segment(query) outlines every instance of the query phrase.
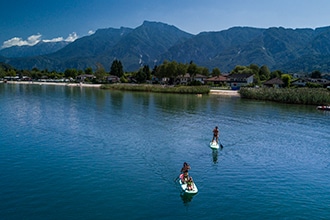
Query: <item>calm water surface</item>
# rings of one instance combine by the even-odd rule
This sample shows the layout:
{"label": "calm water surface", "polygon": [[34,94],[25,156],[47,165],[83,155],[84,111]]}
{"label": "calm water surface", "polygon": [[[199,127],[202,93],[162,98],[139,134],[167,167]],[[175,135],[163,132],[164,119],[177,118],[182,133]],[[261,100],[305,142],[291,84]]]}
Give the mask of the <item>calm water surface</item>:
{"label": "calm water surface", "polygon": [[[212,95],[200,97],[191,95],[155,94],[108,91],[91,88],[57,86],[0,84],[0,219],[7,219],[280,219],[330,219],[330,113],[315,110],[314,106],[285,105]],[[183,196],[175,180],[185,160],[192,166],[190,173],[199,189],[199,193],[193,197]],[[208,146],[215,125],[220,127],[223,150],[212,151]]]}

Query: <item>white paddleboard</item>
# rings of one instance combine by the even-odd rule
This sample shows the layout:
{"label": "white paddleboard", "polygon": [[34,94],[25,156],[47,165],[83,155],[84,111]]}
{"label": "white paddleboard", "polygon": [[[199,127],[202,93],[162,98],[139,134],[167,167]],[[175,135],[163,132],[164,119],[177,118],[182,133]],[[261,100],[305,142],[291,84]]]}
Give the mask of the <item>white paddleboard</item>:
{"label": "white paddleboard", "polygon": [[210,144],[210,148],[215,149],[219,149],[219,144],[215,141],[211,141]]}
{"label": "white paddleboard", "polygon": [[194,194],[198,193],[198,189],[196,185],[194,184],[196,183],[193,183],[193,187],[192,190],[188,190],[187,185],[186,183],[182,183],[181,179],[180,178],[179,182],[183,191],[188,194]]}

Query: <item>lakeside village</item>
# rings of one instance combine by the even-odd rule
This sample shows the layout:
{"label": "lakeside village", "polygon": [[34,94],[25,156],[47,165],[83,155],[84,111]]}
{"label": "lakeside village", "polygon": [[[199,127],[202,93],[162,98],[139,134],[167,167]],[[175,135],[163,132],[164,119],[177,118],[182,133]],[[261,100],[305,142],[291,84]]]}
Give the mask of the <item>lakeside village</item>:
{"label": "lakeside village", "polygon": [[241,98],[272,101],[284,103],[311,105],[317,105],[319,110],[330,110],[330,74],[322,74],[318,71],[315,71],[310,74],[285,74],[279,71],[270,72],[267,66],[259,67],[253,64],[249,66],[237,66],[229,73],[220,73],[219,68],[214,68],[210,74],[206,68],[200,67],[193,63],[187,64],[178,64],[174,62],[165,63],[157,67],[150,71],[148,66],[145,66],[135,73],[124,73],[120,61],[113,61],[110,72],[106,73],[103,67],[98,67],[94,74],[92,68],[87,68],[84,72],[73,69],[67,69],[63,74],[49,73],[46,71],[40,71],[35,68],[31,71],[16,71],[13,75],[13,69],[2,70],[0,77],[0,82],[58,83],[73,84],[78,86],[98,84],[103,89],[110,89],[138,91],[178,93],[188,93],[200,95],[204,94],[208,94],[212,91],[237,91]]}

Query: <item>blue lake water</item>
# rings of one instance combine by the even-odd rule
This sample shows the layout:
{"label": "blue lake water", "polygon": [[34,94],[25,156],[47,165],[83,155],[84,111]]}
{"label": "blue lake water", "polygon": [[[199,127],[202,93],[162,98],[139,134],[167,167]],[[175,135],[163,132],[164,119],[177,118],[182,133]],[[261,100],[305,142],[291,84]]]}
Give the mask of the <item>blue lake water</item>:
{"label": "blue lake water", "polygon": [[[317,111],[314,106],[288,105],[213,95],[204,96],[123,92],[77,87],[33,85],[0,84],[0,219],[195,219],[330,219],[330,116],[328,112]],[[191,165],[190,173],[199,189],[198,195],[191,197],[182,194],[176,179],[184,161]],[[220,129],[220,139],[224,148],[216,152],[207,147],[212,137],[212,129],[217,125]]]}

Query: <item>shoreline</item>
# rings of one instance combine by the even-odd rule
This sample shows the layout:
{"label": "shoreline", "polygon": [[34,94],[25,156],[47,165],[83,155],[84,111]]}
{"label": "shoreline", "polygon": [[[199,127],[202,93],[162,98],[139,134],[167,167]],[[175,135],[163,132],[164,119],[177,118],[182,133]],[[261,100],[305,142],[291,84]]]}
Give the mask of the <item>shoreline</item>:
{"label": "shoreline", "polygon": [[213,90],[211,89],[209,94],[216,95],[232,96],[236,97],[240,97],[240,95],[238,91],[236,90]]}
{"label": "shoreline", "polygon": [[64,83],[52,82],[46,82],[24,81],[8,81],[6,82],[2,82],[0,83],[17,84],[21,84],[38,85],[50,85],[63,86],[80,87],[91,87],[100,88],[101,86],[101,84],[93,84],[75,83],[68,83],[62,82]]}
{"label": "shoreline", "polygon": [[[64,83],[58,82],[49,82],[23,81],[8,81],[6,82],[0,81],[0,83],[16,84],[20,84],[39,85],[49,85],[62,86],[81,87],[85,87],[100,88],[101,86],[101,84],[94,84],[76,83],[68,83],[62,82]],[[237,90],[213,90],[211,89],[209,93],[211,95],[222,95],[227,96],[240,97],[240,95]]]}

